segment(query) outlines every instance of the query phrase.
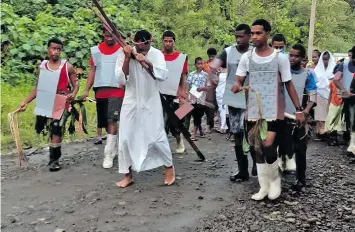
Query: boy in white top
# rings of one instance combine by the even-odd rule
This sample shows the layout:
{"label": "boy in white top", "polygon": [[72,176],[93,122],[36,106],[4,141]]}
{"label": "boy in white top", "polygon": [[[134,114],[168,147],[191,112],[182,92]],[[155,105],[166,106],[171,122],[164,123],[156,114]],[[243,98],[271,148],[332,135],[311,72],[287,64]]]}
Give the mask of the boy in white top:
{"label": "boy in white top", "polygon": [[[251,29],[252,41],[255,48],[250,52],[244,53],[241,59],[236,73],[237,77],[236,81],[231,90],[236,93],[242,90],[242,83],[249,72],[249,87],[260,95],[260,103],[258,101],[254,93],[249,93],[248,96],[247,117],[246,115],[248,134],[251,130],[255,130],[256,121],[262,119],[263,126],[267,124],[267,132],[262,133],[267,136],[256,135],[259,139],[253,141],[249,140],[251,144],[251,150],[256,153],[256,158],[258,177],[260,187],[260,191],[251,198],[255,200],[263,200],[267,195],[270,200],[277,199],[281,193],[281,179],[278,168],[277,141],[276,136],[279,129],[280,121],[284,119],[285,102],[284,97],[284,86],[285,86],[297,111],[297,122],[300,126],[304,121],[303,109],[301,108],[295,88],[292,82],[292,78],[290,70],[290,64],[287,56],[268,46],[268,36],[271,30],[270,24],[265,19],[259,19],[254,22]],[[261,118],[258,109],[259,103],[261,110]]]}

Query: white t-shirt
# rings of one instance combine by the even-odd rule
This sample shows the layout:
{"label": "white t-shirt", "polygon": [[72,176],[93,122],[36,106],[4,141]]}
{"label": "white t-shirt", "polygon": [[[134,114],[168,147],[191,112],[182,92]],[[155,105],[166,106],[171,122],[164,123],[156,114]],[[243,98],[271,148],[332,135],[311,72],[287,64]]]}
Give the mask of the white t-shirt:
{"label": "white t-shirt", "polygon": [[[289,59],[287,55],[279,52],[278,57],[278,68],[281,75],[282,82],[287,82],[291,80],[292,80],[291,70],[290,65]],[[247,52],[243,54],[239,63],[238,68],[235,75],[245,77],[249,71],[249,52]],[[255,63],[259,64],[268,63],[272,61],[278,52],[274,49],[273,53],[271,55],[264,57],[262,57],[256,54],[255,49],[253,49],[252,54],[252,58]]]}

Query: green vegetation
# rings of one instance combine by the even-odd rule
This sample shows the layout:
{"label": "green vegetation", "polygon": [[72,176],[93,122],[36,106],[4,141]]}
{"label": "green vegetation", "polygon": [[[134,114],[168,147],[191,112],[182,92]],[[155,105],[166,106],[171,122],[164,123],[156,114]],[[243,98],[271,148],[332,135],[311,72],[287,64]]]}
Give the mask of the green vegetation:
{"label": "green vegetation", "polygon": [[[206,57],[206,49],[212,46],[219,49],[234,42],[233,29],[239,23],[251,23],[258,18],[265,18],[271,22],[273,29],[272,34],[283,33],[290,44],[301,42],[307,45],[307,40],[311,0],[174,0],[100,0],[102,5],[109,16],[123,34],[133,33],[138,29],[144,28],[149,30],[153,33],[155,40],[155,46],[160,47],[160,37],[162,32],[167,29],[171,29],[177,34],[177,49],[183,51],[189,55],[191,69],[193,59],[197,56]],[[2,83],[1,128],[1,143],[4,149],[13,147],[7,123],[7,113],[16,109],[19,104],[30,91],[36,78],[36,67],[46,55],[46,43],[49,38],[56,36],[63,40],[65,44],[63,58],[68,58],[73,65],[78,68],[83,68],[86,76],[90,54],[90,48],[100,42],[99,20],[88,7],[89,1],[69,0],[6,0],[1,2],[1,79]],[[322,50],[326,49],[335,52],[345,52],[354,45],[355,17],[354,2],[350,0],[317,0],[317,19],[315,35],[315,46]],[[30,145],[37,144],[34,127],[33,103],[26,112],[20,115],[20,128],[22,141]],[[89,128],[91,137],[95,134],[95,105],[87,103]],[[85,81],[81,81],[81,87],[85,86]]]}

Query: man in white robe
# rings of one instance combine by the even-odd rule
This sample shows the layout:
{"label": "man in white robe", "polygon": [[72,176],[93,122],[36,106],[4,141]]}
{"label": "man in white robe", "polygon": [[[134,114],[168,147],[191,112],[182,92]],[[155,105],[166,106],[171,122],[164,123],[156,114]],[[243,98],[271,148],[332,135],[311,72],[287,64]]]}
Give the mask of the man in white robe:
{"label": "man in white robe", "polygon": [[[125,95],[122,106],[120,118],[119,139],[119,156],[118,160],[119,164],[119,173],[125,174],[125,178],[121,181],[115,184],[119,187],[126,187],[133,183],[132,174],[132,170],[139,172],[156,168],[163,165],[165,166],[165,185],[172,185],[175,181],[175,177],[171,151],[166,133],[164,127],[163,111],[158,86],[158,81],[163,81],[167,79],[168,72],[163,53],[158,49],[151,47],[151,35],[148,31],[142,30],[136,33],[134,37],[135,47],[126,46],[120,53],[117,59],[115,71],[119,84],[125,85]],[[155,74],[156,80],[154,80],[146,70],[142,68],[141,62],[146,63],[151,71]],[[134,60],[133,56],[134,52],[139,53]]]}

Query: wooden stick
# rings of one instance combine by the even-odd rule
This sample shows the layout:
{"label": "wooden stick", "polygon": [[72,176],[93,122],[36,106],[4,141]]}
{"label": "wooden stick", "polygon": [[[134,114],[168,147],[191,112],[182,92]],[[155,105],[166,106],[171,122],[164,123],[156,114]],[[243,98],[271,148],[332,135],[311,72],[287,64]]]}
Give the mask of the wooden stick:
{"label": "wooden stick", "polygon": [[[183,127],[180,123],[180,120],[172,109],[164,96],[159,92],[163,108],[164,108],[170,118],[171,118],[173,126],[181,131],[181,132],[194,150],[200,159],[196,161],[205,161],[205,158],[202,153],[198,148],[195,143],[191,140],[191,136],[187,129]],[[114,34],[114,39],[119,43],[121,47],[127,46],[126,42],[122,39],[122,35],[121,34],[115,27],[103,10],[97,0],[93,0],[93,2],[96,7],[99,11],[101,15],[99,18],[103,23],[105,27],[109,27],[108,31],[112,33],[113,36]],[[144,69],[148,72],[153,79],[156,80],[156,78],[153,72],[149,69],[148,65],[144,62],[140,62],[140,63]],[[98,15],[92,7],[90,5],[90,7],[94,12],[97,16]],[[135,58],[138,54],[137,53],[133,53],[133,54]]]}

